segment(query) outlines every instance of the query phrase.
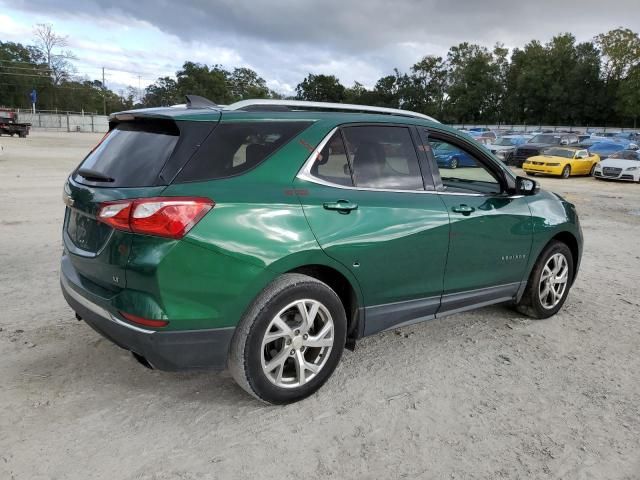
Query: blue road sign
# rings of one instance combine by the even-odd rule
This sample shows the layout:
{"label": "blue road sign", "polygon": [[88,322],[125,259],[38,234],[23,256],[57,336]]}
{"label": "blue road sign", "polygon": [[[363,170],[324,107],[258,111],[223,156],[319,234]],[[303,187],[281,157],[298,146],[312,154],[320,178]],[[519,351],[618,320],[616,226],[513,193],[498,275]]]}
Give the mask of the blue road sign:
{"label": "blue road sign", "polygon": [[36,103],[37,101],[37,93],[36,89],[33,89],[30,94],[31,103]]}

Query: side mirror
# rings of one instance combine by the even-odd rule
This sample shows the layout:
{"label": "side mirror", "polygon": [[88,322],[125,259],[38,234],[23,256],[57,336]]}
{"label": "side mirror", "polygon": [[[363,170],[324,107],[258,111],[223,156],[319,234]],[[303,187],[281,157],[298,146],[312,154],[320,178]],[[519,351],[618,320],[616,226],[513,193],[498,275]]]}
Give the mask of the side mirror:
{"label": "side mirror", "polygon": [[531,179],[523,177],[518,176],[516,179],[516,185],[517,193],[521,195],[532,195],[536,194],[539,190],[539,184],[535,181]]}

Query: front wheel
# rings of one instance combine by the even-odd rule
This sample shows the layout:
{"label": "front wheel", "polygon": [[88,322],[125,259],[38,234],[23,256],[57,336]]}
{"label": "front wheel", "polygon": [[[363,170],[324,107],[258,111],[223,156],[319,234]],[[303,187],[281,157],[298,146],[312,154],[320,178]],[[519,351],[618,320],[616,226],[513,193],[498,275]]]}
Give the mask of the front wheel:
{"label": "front wheel", "polygon": [[563,169],[561,175],[562,178],[565,179],[569,178],[571,173],[571,167],[568,165],[566,165]]}
{"label": "front wheel", "polygon": [[557,313],[563,305],[566,299],[573,280],[573,256],[566,244],[558,241],[552,241],[541,253],[531,273],[523,296],[516,306],[517,310],[526,315],[538,319],[547,318]]}
{"label": "front wheel", "polygon": [[339,297],[329,286],[309,276],[298,274],[285,274],[278,278],[257,297],[237,327],[232,340],[229,356],[229,369],[236,382],[246,391],[257,398],[268,403],[283,404],[295,402],[312,394],[324,384],[338,365],[345,345],[347,324],[345,311]]}
{"label": "front wheel", "polygon": [[590,170],[589,176],[594,177],[594,175],[595,169],[597,164],[596,164],[592,165],[592,166]]}
{"label": "front wheel", "polygon": [[450,163],[450,168],[452,169],[456,169],[458,166],[458,160],[457,158],[453,158]]}

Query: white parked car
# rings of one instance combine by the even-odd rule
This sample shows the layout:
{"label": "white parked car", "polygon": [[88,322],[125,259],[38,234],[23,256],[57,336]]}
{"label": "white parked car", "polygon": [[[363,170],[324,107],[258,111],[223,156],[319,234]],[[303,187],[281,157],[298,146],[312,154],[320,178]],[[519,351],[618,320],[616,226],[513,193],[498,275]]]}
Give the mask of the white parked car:
{"label": "white parked car", "polygon": [[596,165],[594,172],[594,177],[598,178],[640,182],[640,151],[634,150],[622,150],[613,154]]}

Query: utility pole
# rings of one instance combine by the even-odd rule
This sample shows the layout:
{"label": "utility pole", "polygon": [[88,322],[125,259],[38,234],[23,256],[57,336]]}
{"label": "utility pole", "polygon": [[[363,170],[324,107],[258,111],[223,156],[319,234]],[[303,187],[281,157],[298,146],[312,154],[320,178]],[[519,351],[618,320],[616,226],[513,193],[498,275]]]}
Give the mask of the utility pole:
{"label": "utility pole", "polygon": [[106,115],[106,97],[105,92],[106,94],[105,87],[105,69],[106,68],[102,67],[102,83],[103,103],[103,114]]}

